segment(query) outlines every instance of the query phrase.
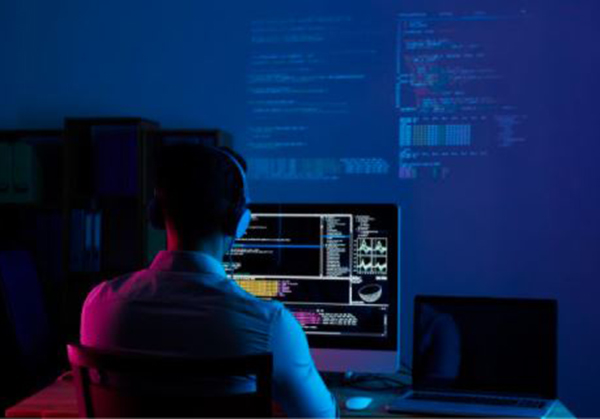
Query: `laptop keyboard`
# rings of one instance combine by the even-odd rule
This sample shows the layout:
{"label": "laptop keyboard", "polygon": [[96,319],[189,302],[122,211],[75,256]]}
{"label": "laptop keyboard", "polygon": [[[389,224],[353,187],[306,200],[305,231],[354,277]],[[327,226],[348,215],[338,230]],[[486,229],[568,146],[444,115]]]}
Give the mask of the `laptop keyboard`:
{"label": "laptop keyboard", "polygon": [[409,400],[417,400],[436,401],[458,403],[474,404],[498,406],[504,406],[539,409],[544,407],[547,403],[544,401],[525,399],[518,399],[487,396],[452,395],[424,393],[413,393],[406,398]]}

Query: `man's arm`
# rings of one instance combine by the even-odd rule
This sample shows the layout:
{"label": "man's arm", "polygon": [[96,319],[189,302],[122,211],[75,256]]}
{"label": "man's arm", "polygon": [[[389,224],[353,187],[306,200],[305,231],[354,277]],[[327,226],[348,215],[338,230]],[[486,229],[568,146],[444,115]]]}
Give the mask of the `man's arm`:
{"label": "man's arm", "polygon": [[310,354],[305,334],[298,322],[288,310],[280,309],[273,323],[271,346],[273,354],[273,388],[274,398],[282,407],[289,417],[301,417],[306,418],[313,417],[326,418],[337,417],[337,404],[317,371]]}

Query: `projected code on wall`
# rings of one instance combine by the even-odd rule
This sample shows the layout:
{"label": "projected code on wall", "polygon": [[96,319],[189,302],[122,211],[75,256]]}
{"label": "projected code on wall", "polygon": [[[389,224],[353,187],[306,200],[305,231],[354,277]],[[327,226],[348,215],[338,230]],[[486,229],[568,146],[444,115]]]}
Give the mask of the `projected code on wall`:
{"label": "projected code on wall", "polygon": [[511,63],[510,46],[516,34],[524,32],[528,14],[523,11],[513,15],[493,15],[483,12],[459,15],[452,13],[405,13],[399,15],[397,33],[397,72],[396,103],[398,123],[399,179],[414,179],[420,177],[446,177],[452,168],[471,159],[489,156],[495,149],[512,146],[525,140],[521,129],[527,117],[509,94],[514,80],[505,73],[507,63]]}
{"label": "projected code on wall", "polygon": [[347,178],[383,178],[408,183],[416,179],[442,179],[458,169],[497,155],[500,149],[513,148],[526,140],[527,113],[516,93],[522,83],[523,64],[515,61],[515,43],[526,36],[530,17],[525,10],[514,9],[508,13],[505,7],[502,12],[409,12],[398,10],[378,16],[340,15],[257,19],[252,21],[246,85],[248,117],[246,131],[250,177],[263,180],[335,180]]}
{"label": "projected code on wall", "polygon": [[389,305],[388,290],[388,237],[378,230],[377,220],[367,215],[338,214],[253,214],[253,220],[247,234],[236,242],[231,253],[231,264],[227,268],[237,283],[248,292],[263,299],[274,299],[283,302],[291,311],[306,331],[313,334],[341,334],[353,336],[386,336]]}
{"label": "projected code on wall", "polygon": [[366,146],[356,151],[349,146],[328,150],[327,144],[337,143],[347,136],[342,127],[346,127],[359,137],[364,130],[367,139],[368,127],[361,127],[356,114],[365,115],[368,110],[364,102],[372,79],[374,58],[382,55],[373,40],[377,31],[368,24],[347,16],[314,16],[305,18],[264,19],[252,21],[251,30],[251,50],[247,80],[249,126],[247,136],[250,150],[248,162],[250,166],[249,175],[256,179],[301,180],[331,180],[350,175],[384,175],[390,173],[390,162],[394,159],[368,150]]}

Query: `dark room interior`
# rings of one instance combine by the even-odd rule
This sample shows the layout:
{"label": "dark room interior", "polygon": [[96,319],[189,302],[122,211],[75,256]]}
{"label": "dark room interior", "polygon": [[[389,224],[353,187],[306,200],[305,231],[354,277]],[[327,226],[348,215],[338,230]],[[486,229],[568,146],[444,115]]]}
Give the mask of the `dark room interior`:
{"label": "dark room interior", "polygon": [[[108,0],[0,1],[0,277],[0,414],[9,417],[148,416],[248,416],[365,417],[431,415],[575,418],[600,416],[600,116],[600,2],[593,0],[253,0]],[[237,411],[224,410],[232,393],[198,390],[196,371],[228,382],[255,373],[255,399],[240,399]],[[141,376],[160,403],[93,391],[118,381],[104,377],[101,365]],[[195,287],[174,274],[199,263],[226,282]],[[441,396],[447,410],[436,410],[401,403],[418,394]],[[286,384],[284,371],[305,362],[306,383]],[[487,411],[465,408],[473,396],[497,400]],[[245,338],[268,345],[235,351]],[[239,299],[217,305],[217,290]],[[177,284],[186,299],[175,302],[173,287]],[[288,351],[303,357],[301,362],[278,354]],[[209,325],[192,323],[195,316],[211,319]],[[158,380],[175,380],[175,393]],[[514,398],[513,410],[496,410]],[[140,342],[152,335],[152,347]]]}

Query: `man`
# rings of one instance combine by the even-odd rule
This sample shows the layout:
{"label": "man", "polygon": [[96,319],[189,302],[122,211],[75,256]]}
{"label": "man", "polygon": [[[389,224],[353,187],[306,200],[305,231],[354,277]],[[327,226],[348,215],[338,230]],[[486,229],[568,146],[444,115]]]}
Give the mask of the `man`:
{"label": "man", "polygon": [[101,349],[118,350],[132,350],[200,357],[228,357],[267,352],[273,353],[273,397],[290,417],[331,417],[336,415],[336,405],[315,367],[310,355],[305,335],[297,321],[280,303],[260,300],[247,293],[225,274],[223,259],[236,237],[242,234],[249,219],[245,164],[242,158],[228,149],[182,145],[166,147],[157,174],[157,183],[151,217],[154,224],[165,224],[168,250],[159,253],[149,268],[102,283],[91,292],[82,309],[81,344]]}

